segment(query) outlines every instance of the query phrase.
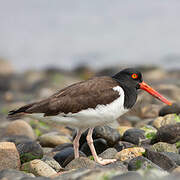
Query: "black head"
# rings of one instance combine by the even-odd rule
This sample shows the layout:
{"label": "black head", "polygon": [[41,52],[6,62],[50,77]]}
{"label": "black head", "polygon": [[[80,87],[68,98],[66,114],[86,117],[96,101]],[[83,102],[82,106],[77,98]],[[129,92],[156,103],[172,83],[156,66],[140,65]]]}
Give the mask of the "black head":
{"label": "black head", "polygon": [[125,69],[116,74],[111,78],[114,78],[115,79],[123,85],[125,86],[134,88],[139,89],[140,87],[139,83],[142,83],[143,81],[141,72],[140,72],[137,70],[133,68],[129,68]]}

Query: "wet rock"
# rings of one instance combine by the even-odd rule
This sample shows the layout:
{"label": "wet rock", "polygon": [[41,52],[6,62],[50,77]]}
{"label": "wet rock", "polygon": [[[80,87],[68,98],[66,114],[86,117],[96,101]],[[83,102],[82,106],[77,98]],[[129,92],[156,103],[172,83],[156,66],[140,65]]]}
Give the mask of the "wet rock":
{"label": "wet rock", "polygon": [[157,168],[162,170],[161,168],[148,159],[142,156],[137,156],[139,157],[136,157],[130,160],[130,162],[128,164],[128,170],[131,171],[135,171],[139,169],[146,169],[146,170],[150,168]]}
{"label": "wet rock", "polygon": [[122,180],[120,179],[125,180],[143,180],[142,176],[138,173],[136,172],[128,172],[123,174],[121,174],[113,177],[109,180]]}
{"label": "wet rock", "polygon": [[167,105],[161,108],[159,112],[159,116],[164,116],[168,114],[174,114],[174,113],[176,114],[180,114],[180,104],[175,103],[174,102],[171,106]]}
{"label": "wet rock", "polygon": [[57,172],[59,172],[61,168],[60,164],[54,159],[50,157],[44,156],[41,160],[47,164],[51,167]]}
{"label": "wet rock", "polygon": [[163,126],[159,128],[157,133],[156,136],[156,140],[157,142],[161,141],[159,142],[175,143],[178,141],[180,141],[180,123],[177,123],[173,125],[169,125]]}
{"label": "wet rock", "polygon": [[51,133],[49,133],[41,135],[38,139],[39,139],[40,144],[44,147],[54,147],[61,144],[67,143],[71,143],[70,139],[66,136],[60,135],[58,135],[55,131],[55,133],[53,132]]}
{"label": "wet rock", "polygon": [[169,115],[165,115],[164,117],[157,117],[153,122],[153,126],[158,129],[163,126],[169,125],[173,125],[177,123],[177,121],[175,117],[177,117],[173,114],[167,114]]}
{"label": "wet rock", "polygon": [[171,152],[178,153],[178,149],[177,149],[175,144],[170,144],[162,142],[159,142],[153,145],[153,150],[159,152]]}
{"label": "wet rock", "polygon": [[132,127],[126,126],[119,126],[117,129],[120,135],[121,135],[122,137],[126,130],[127,131],[129,129],[133,128]]}
{"label": "wet rock", "polygon": [[168,171],[172,171],[173,169],[177,167],[176,163],[169,158],[165,155],[161,153],[149,150],[150,149],[146,149],[145,156],[146,157],[151,161],[160,167],[164,170]]}
{"label": "wet rock", "polygon": [[120,141],[116,144],[115,145],[114,147],[118,152],[124,149],[135,147],[135,145],[131,143],[124,141]]}
{"label": "wet rock", "polygon": [[145,149],[141,147],[135,147],[133,148],[128,148],[121,151],[117,153],[115,157],[116,157],[116,159],[123,161],[132,159],[138,156],[142,156],[142,155],[145,151]]}
{"label": "wet rock", "polygon": [[[95,127],[93,133],[92,138],[93,136],[93,140],[100,138],[102,138],[106,140],[108,145],[109,146],[111,147],[119,141],[121,137],[118,131],[118,130],[112,128],[108,126],[97,126],[99,127]],[[88,133],[88,130],[86,130],[82,135],[80,139],[80,146],[86,142],[86,137]]]}
{"label": "wet rock", "polygon": [[[93,142],[94,146],[98,155],[99,154],[101,153],[107,149],[107,141],[105,139],[101,138],[97,139],[96,138]],[[81,147],[80,150],[81,151],[87,155],[87,156],[91,155],[91,152],[88,144],[87,143],[86,141]]]}
{"label": "wet rock", "polygon": [[99,166],[96,162],[85,157],[80,157],[78,158],[77,158],[71,161],[65,168],[70,169],[85,168],[91,169],[92,168],[96,168],[94,167]]}
{"label": "wet rock", "polygon": [[15,135],[22,136],[26,136],[32,139],[35,139],[35,135],[32,128],[29,124],[22,120],[17,120],[15,121],[14,121],[10,123],[9,124],[6,128],[5,131],[5,136],[10,136]]}
{"label": "wet rock", "polygon": [[[74,159],[74,149],[72,147],[68,147],[61,150],[61,151],[56,154],[53,158],[63,167],[65,167],[65,165],[67,165],[67,161],[69,163],[70,161]],[[79,154],[80,152],[80,156],[87,156],[82,152],[80,150]],[[65,162],[66,160],[66,164],[63,163],[65,163]],[[66,159],[69,158],[68,160]]]}
{"label": "wet rock", "polygon": [[103,158],[104,159],[114,159],[116,154],[117,154],[117,150],[114,148],[109,148],[107,149],[103,152],[100,154],[99,153],[99,157]]}
{"label": "wet rock", "polygon": [[44,162],[38,159],[35,159],[35,160],[22,164],[21,169],[23,171],[25,171],[33,174],[37,176],[43,176],[48,177],[52,176],[56,174],[56,171],[47,164]]}
{"label": "wet rock", "polygon": [[130,129],[125,132],[122,138],[123,140],[124,141],[125,141],[138,145],[140,144],[142,140],[145,140],[145,131],[140,129],[134,128],[132,129]]}
{"label": "wet rock", "polygon": [[20,157],[21,163],[23,163],[36,159],[41,159],[43,156],[43,150],[40,144],[35,141],[31,141],[33,142],[28,142],[22,143],[18,145],[17,144],[17,149],[19,153]]}
{"label": "wet rock", "polygon": [[180,166],[180,155],[176,153],[170,152],[162,152],[162,154],[166,155],[166,156],[176,163],[176,164]]}
{"label": "wet rock", "polygon": [[20,162],[20,158],[18,152],[14,143],[8,142],[0,142],[0,170],[7,169],[7,168],[16,169],[18,170],[19,169],[21,164]]}
{"label": "wet rock", "polygon": [[31,178],[32,177],[28,175],[28,174],[21,171],[18,171],[14,169],[3,169],[5,170],[1,170],[0,173],[0,179],[3,180],[20,180],[25,177],[26,177],[29,178],[27,177]]}

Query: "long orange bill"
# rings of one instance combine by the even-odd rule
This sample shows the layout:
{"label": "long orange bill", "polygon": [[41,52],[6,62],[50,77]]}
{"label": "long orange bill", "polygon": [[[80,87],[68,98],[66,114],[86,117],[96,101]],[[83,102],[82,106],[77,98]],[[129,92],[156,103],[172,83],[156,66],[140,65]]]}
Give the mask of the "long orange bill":
{"label": "long orange bill", "polygon": [[148,85],[143,81],[142,83],[139,83],[140,87],[140,89],[147,91],[147,92],[156,98],[165,103],[169,105],[171,105],[173,104],[164,97],[156,91],[151,87]]}

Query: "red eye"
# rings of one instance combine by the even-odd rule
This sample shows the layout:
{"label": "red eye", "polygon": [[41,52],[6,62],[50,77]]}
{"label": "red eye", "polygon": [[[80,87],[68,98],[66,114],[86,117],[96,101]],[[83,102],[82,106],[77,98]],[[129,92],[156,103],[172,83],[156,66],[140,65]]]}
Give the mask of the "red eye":
{"label": "red eye", "polygon": [[138,77],[139,76],[135,73],[134,73],[130,76],[134,79],[137,79]]}

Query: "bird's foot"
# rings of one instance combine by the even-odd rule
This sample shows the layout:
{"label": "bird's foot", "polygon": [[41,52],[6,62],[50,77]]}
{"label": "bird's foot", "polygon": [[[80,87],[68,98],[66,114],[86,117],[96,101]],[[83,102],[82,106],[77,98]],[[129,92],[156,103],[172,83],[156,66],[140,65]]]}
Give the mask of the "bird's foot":
{"label": "bird's foot", "polygon": [[114,162],[118,160],[116,159],[103,159],[100,157],[98,157],[95,161],[100,164],[102,165],[106,165]]}

